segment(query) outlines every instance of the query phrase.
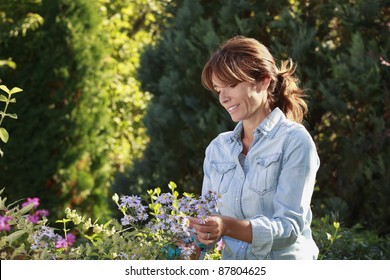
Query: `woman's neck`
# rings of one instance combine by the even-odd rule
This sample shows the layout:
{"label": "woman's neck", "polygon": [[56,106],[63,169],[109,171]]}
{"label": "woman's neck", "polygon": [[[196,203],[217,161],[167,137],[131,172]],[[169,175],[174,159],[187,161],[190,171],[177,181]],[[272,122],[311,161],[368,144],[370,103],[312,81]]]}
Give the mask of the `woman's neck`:
{"label": "woman's neck", "polygon": [[241,140],[243,145],[243,153],[246,155],[254,139],[253,133],[263,120],[268,116],[271,111],[270,109],[268,114],[259,114],[257,118],[258,119],[249,119],[243,120],[243,127],[241,136]]}

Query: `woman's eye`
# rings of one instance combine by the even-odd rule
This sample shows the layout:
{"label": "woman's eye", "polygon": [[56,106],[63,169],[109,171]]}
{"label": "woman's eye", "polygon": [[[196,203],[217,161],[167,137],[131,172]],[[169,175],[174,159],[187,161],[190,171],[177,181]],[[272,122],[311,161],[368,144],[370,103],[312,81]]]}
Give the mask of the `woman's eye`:
{"label": "woman's eye", "polygon": [[232,84],[228,87],[233,88],[237,86],[237,84]]}

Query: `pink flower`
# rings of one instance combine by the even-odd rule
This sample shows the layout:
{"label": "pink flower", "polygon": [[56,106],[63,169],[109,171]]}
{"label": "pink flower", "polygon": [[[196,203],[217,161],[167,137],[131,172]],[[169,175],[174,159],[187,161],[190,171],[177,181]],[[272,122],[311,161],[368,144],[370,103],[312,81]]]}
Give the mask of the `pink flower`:
{"label": "pink flower", "polygon": [[28,206],[26,205],[34,204],[34,208],[37,208],[39,205],[39,198],[35,197],[34,198],[30,198],[28,197],[26,201],[26,203],[25,201],[22,205],[22,207]]}
{"label": "pink flower", "polygon": [[73,234],[69,233],[67,235],[66,233],[66,238],[61,238],[57,241],[55,246],[57,249],[61,248],[65,248],[65,249],[72,246],[75,242],[76,241],[76,237]]}
{"label": "pink flower", "polygon": [[39,209],[41,210],[38,210],[34,213],[37,215],[41,217],[45,217],[49,215],[49,214],[48,210],[44,209]]}
{"label": "pink flower", "polygon": [[71,234],[73,233],[68,233],[67,235],[66,233],[66,238],[68,246],[70,247],[75,243],[76,239],[75,235]]}
{"label": "pink flower", "polygon": [[224,245],[222,239],[217,243],[217,249],[216,247],[217,251],[221,251],[224,247]]}
{"label": "pink flower", "polygon": [[0,231],[10,231],[11,227],[8,223],[12,218],[13,217],[5,216],[0,216]]}
{"label": "pink flower", "polygon": [[66,239],[62,239],[61,237],[61,239],[57,241],[55,246],[57,249],[62,248],[67,248],[68,246]]}
{"label": "pink flower", "polygon": [[31,223],[36,224],[39,220],[41,217],[45,217],[48,216],[49,213],[48,210],[42,209],[36,211],[32,214],[27,216],[27,218]]}
{"label": "pink flower", "polygon": [[31,214],[33,215],[28,215],[27,217],[28,221],[34,224],[36,224],[40,218],[40,216],[35,214]]}

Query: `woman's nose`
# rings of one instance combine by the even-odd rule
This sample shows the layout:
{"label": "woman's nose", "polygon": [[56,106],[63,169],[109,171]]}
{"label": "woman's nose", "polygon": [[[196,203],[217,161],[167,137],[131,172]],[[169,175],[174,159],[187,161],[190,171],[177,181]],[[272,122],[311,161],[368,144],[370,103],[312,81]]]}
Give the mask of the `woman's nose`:
{"label": "woman's nose", "polygon": [[227,93],[226,88],[221,88],[219,92],[219,100],[221,104],[223,104],[227,102],[228,100],[229,102],[229,98]]}

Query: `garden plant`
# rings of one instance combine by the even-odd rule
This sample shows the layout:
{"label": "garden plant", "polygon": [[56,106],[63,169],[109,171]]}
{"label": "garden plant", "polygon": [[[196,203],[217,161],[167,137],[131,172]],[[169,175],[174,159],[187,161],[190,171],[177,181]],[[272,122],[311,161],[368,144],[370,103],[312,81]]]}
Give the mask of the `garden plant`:
{"label": "garden plant", "polygon": [[[201,246],[201,244],[194,245],[196,235],[189,227],[188,216],[194,216],[205,222],[210,214],[217,209],[218,195],[212,193],[196,198],[192,194],[185,193],[180,198],[175,182],[169,182],[170,193],[161,193],[160,187],[149,191],[149,205],[143,205],[141,197],[133,195],[120,197],[116,194],[112,197],[123,216],[120,220],[112,219],[104,225],[92,220],[69,208],[65,210],[65,218],[55,221],[59,225],[55,227],[49,225],[47,218],[49,212],[45,209],[39,209],[40,203],[38,198],[29,198],[20,204],[16,202],[6,205],[7,197],[0,197],[0,259],[42,259],[49,260],[68,259],[72,260],[83,259],[124,259],[143,260],[166,259],[189,259],[195,252],[195,246]],[[220,245],[205,258],[219,258]],[[1,196],[4,189],[0,191]]]}

